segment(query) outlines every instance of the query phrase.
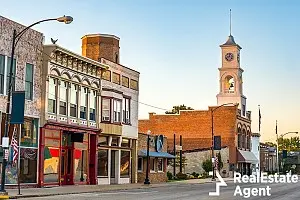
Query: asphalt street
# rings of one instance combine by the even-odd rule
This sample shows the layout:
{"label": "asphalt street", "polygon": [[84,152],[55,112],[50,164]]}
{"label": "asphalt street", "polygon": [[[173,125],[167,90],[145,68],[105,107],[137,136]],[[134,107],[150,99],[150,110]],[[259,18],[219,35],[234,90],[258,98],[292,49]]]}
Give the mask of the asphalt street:
{"label": "asphalt street", "polygon": [[[253,196],[246,198],[248,193],[242,193],[246,196],[240,196],[238,193],[236,197],[234,195],[237,185],[234,182],[228,183],[228,187],[221,187],[220,192],[220,196],[213,197],[209,196],[209,192],[213,192],[217,189],[215,183],[195,184],[171,184],[167,186],[156,188],[136,189],[130,190],[96,193],[87,193],[67,195],[52,196],[32,198],[21,198],[24,200],[62,200],[92,200],[96,199],[105,200],[172,200],[176,199],[191,200],[236,200],[249,199],[251,200],[256,199],[289,200],[300,200],[300,182],[296,183],[288,183],[284,184],[280,183],[269,184],[270,190],[270,196]],[[265,188],[269,185],[263,184],[240,184],[241,192],[245,188]],[[262,190],[264,189],[260,189],[262,194]],[[257,190],[255,193],[258,194]]]}

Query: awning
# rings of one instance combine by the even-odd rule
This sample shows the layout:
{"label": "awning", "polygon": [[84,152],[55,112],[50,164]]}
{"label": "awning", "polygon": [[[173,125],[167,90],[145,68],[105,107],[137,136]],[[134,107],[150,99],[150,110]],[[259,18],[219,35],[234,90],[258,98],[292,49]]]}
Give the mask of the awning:
{"label": "awning", "polygon": [[[153,157],[164,158],[175,158],[175,156],[170,154],[166,152],[153,152],[149,151],[149,157]],[[143,157],[147,157],[147,150],[140,150],[138,153],[139,156]]]}
{"label": "awning", "polygon": [[238,162],[252,163],[254,164],[258,163],[258,159],[256,157],[252,152],[248,151],[238,150]]}

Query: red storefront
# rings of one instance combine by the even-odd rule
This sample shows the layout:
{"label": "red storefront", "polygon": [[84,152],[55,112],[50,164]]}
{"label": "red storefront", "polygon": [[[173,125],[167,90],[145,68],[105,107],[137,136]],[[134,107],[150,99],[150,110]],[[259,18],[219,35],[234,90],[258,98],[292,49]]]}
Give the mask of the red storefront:
{"label": "red storefront", "polygon": [[46,124],[40,131],[39,158],[39,186],[41,187],[49,185],[62,185],[85,184],[97,184],[97,136],[101,130],[92,128],[76,126],[72,125],[55,123],[50,122]]}

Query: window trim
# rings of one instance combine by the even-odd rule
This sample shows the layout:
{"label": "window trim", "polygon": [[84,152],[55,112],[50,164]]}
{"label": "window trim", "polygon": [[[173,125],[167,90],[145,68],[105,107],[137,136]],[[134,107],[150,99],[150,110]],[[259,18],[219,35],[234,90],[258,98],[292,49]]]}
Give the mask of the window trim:
{"label": "window trim", "polygon": [[[137,171],[139,172],[143,172],[143,168],[145,168],[143,166],[144,162],[144,158],[142,157],[138,157],[138,162]],[[142,160],[141,169],[139,169],[139,162],[140,158]]]}
{"label": "window trim", "polygon": [[[30,63],[26,63],[25,68],[25,74],[24,72],[25,77],[24,79],[25,81],[24,80],[25,87],[24,85],[25,94],[25,98],[26,100],[31,100],[31,101],[33,100],[34,88],[34,65]],[[32,72],[31,76],[32,78],[31,82],[26,80],[27,70],[27,66],[30,65],[32,66]],[[29,91],[31,92],[30,94],[30,98],[28,99],[26,97],[26,84],[28,81],[31,85],[30,86],[31,90]]]}
{"label": "window trim", "polygon": [[[9,78],[9,72],[10,72],[8,68],[9,66],[8,67],[8,62],[10,62],[10,58],[12,57],[6,56],[5,67],[5,80],[6,78],[5,85],[5,94],[7,97],[8,93],[8,85],[9,83],[7,82],[7,78]],[[12,76],[12,81],[14,81],[11,92],[14,90],[12,89],[15,89],[16,80],[17,64],[17,58],[15,57],[14,56],[15,64],[16,62],[15,67],[14,76]]]}
{"label": "window trim", "polygon": [[164,173],[164,159],[162,158],[158,158],[157,160],[157,165],[159,161],[160,159],[162,162],[162,169],[161,171],[158,167],[158,164],[157,167],[158,172],[162,173],[163,171]]}
{"label": "window trim", "polygon": [[[111,113],[112,109],[112,105],[111,101],[112,103],[112,98],[110,97],[102,96],[101,99],[101,122],[107,123],[111,123],[112,119],[111,120],[112,115]],[[103,100],[108,100],[109,102],[109,117],[108,115],[109,119],[107,120],[103,120]]]}
{"label": "window trim", "polygon": [[[116,123],[122,123],[122,100],[115,98],[113,98],[113,111],[112,109],[113,113],[112,111],[113,115],[113,122]],[[116,118],[118,118],[118,113],[120,113],[120,116],[119,121],[115,120],[115,102],[119,103],[117,102],[119,102],[120,108],[120,112],[118,112],[118,104],[116,104]]]}
{"label": "window trim", "polygon": [[[127,125],[131,125],[131,98],[126,96],[123,96],[122,105],[122,123]],[[127,111],[127,107],[126,100],[128,100],[128,109]],[[126,112],[128,112],[128,118],[126,118],[127,114],[126,116]],[[123,104],[126,107],[124,108],[123,109]],[[125,110],[125,114],[124,112]]]}
{"label": "window trim", "polygon": [[5,55],[1,54],[0,53],[0,57],[3,57],[4,61],[3,62],[3,74],[0,73],[0,76],[2,76],[2,83],[0,78],[0,94],[3,95],[5,94],[5,90],[6,90],[5,86],[6,80],[5,82],[6,76],[6,60],[7,60]]}
{"label": "window trim", "polygon": [[[156,158],[155,157],[151,157],[149,158],[150,164],[149,169],[150,167],[150,173],[156,173],[156,164],[155,166],[156,161],[155,163]],[[151,160],[155,161],[154,162],[153,164],[154,170],[151,169]]]}
{"label": "window trim", "polygon": [[[47,112],[51,114],[58,114],[57,104],[58,98],[57,99],[58,85],[58,80],[60,79],[51,76],[49,77],[48,86],[48,99]],[[55,93],[55,97],[51,98],[49,97],[53,95],[50,92],[50,86],[49,88],[50,84],[49,85],[50,79],[52,79],[54,80],[55,89],[54,87]],[[54,111],[56,112],[50,112],[48,108],[49,108],[49,99],[54,101],[55,102],[54,105]]]}
{"label": "window trim", "polygon": [[[59,110],[58,114],[64,116],[68,116],[68,105],[69,97],[68,99],[69,89],[69,82],[68,82],[64,80],[60,80],[59,89],[60,90],[59,95],[60,95],[59,98]],[[66,100],[64,101],[61,97],[61,89],[63,86],[66,91]],[[67,114],[61,114],[61,102],[66,104],[65,107],[66,111],[65,113]],[[64,86],[61,85],[64,84]]]}

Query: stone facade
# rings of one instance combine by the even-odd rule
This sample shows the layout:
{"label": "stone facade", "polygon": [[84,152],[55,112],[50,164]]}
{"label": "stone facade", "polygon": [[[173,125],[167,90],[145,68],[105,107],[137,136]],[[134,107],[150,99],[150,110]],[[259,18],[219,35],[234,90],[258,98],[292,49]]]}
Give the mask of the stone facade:
{"label": "stone facade", "polygon": [[[153,158],[154,160],[155,165],[154,166],[155,170],[150,170],[149,173],[149,178],[151,183],[156,183],[165,182],[168,180],[167,175],[167,158],[163,158],[163,170],[159,171],[157,163],[159,158]],[[138,182],[142,183],[145,181],[147,164],[147,159],[148,158],[144,157],[143,158],[139,157],[139,159],[143,159],[142,166],[142,170],[141,168],[138,172]],[[147,134],[139,133],[138,140],[138,151],[143,150],[147,150],[147,138],[148,138]],[[157,135],[152,135],[151,133],[150,137],[150,141],[149,152],[156,152],[156,145],[155,143]],[[167,139],[164,135],[163,144],[163,146],[161,152],[167,152]]]}
{"label": "stone facade", "polygon": [[[15,50],[16,68],[16,72],[15,91],[25,91],[25,77],[26,63],[32,64],[34,66],[33,73],[33,96],[32,100],[26,100],[25,105],[25,116],[37,118],[41,117],[40,116],[41,102],[41,90],[40,86],[41,78],[42,54],[43,50],[43,34],[39,32],[32,29],[28,29],[22,36],[17,45]],[[26,27],[4,17],[0,16],[0,55],[5,55],[5,63],[7,67],[7,59],[11,56],[12,42],[13,31],[15,28],[18,34],[19,32]],[[6,79],[8,72],[9,66],[5,69],[4,84],[4,95],[0,94],[0,112],[6,112],[6,103],[7,99],[6,88],[8,84]]]}

